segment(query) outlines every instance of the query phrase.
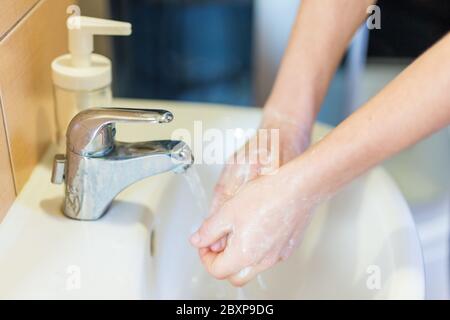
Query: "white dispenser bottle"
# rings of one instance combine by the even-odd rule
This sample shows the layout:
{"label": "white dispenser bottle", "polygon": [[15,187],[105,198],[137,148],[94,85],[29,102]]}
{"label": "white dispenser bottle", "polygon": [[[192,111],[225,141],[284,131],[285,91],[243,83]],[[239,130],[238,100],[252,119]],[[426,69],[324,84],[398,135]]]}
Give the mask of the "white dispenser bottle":
{"label": "white dispenser bottle", "polygon": [[107,57],[93,53],[94,47],[94,35],[131,35],[131,23],[80,16],[68,17],[67,23],[69,44],[69,53],[58,57],[52,61],[52,76],[54,87],[57,127],[58,134],[57,138],[59,143],[64,143],[66,130],[71,119],[80,111],[90,107],[106,106],[111,104],[112,95],[111,90],[112,74],[111,61]]}

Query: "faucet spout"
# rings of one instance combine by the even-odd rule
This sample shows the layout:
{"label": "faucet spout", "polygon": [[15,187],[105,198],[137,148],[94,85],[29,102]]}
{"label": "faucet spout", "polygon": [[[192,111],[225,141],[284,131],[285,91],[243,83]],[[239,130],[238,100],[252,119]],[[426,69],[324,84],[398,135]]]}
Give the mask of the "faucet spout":
{"label": "faucet spout", "polygon": [[194,160],[190,149],[188,145],[182,141],[172,140],[161,140],[155,141],[132,143],[117,142],[113,151],[105,157],[101,158],[103,162],[114,163],[126,161],[126,171],[135,171],[135,175],[144,178],[168,171],[180,173],[186,171],[192,164]]}
{"label": "faucet spout", "polygon": [[[189,146],[182,141],[170,140],[151,141],[131,143],[115,141],[115,135],[114,122],[121,120],[125,117],[127,121],[134,121],[135,113],[139,115],[139,119],[146,118],[155,120],[154,115],[158,115],[158,123],[172,121],[171,113],[163,110],[159,111],[141,109],[121,110],[102,108],[97,108],[81,112],[74,118],[69,126],[67,152],[66,157],[57,154],[55,158],[52,183],[66,183],[64,207],[64,214],[70,218],[81,220],[97,220],[106,212],[114,198],[125,188],[142,179],[169,171],[178,173],[187,170],[192,164],[194,160]],[[71,130],[81,137],[89,137],[89,141],[95,141],[95,143],[86,143],[84,148],[74,149],[78,142],[70,134]],[[91,119],[107,119],[107,121],[95,121]],[[85,135],[82,130],[86,130],[91,134]],[[95,123],[93,128],[86,124]],[[119,111],[119,116],[115,115]],[[149,114],[145,118],[145,113]]]}

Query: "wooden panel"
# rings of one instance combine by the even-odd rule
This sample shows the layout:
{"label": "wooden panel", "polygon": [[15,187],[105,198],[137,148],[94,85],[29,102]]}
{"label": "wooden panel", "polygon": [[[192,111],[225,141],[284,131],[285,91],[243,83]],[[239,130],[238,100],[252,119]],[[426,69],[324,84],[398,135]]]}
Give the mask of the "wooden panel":
{"label": "wooden panel", "polygon": [[0,103],[0,223],[14,200],[15,196],[14,184],[11,165],[10,166],[10,161],[8,147],[7,142],[1,109],[1,100]]}
{"label": "wooden panel", "polygon": [[8,30],[12,29],[14,25],[26,15],[26,13],[40,0],[0,0],[0,40],[8,31]]}
{"label": "wooden panel", "polygon": [[6,131],[8,137],[14,177],[17,193],[21,190],[34,167],[45,151],[49,143],[53,141],[55,134],[54,107],[53,103],[50,65],[53,58],[67,51],[67,34],[65,23],[67,16],[65,8],[74,1],[64,0],[41,0],[0,42],[0,86]]}

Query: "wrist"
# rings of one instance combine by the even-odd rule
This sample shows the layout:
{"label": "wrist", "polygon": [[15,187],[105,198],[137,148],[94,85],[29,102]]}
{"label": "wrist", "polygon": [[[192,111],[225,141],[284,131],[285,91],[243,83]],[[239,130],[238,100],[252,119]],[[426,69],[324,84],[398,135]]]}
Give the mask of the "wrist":
{"label": "wrist", "polygon": [[289,190],[288,192],[292,194],[292,197],[301,201],[308,201],[314,206],[332,197],[336,190],[335,189],[335,182],[329,179],[330,175],[328,174],[329,168],[329,163],[328,158],[324,160],[322,157],[318,156],[314,146],[312,146],[293,161],[289,162],[284,166],[280,167],[277,173],[285,186],[289,186]]}
{"label": "wrist", "polygon": [[267,104],[264,109],[260,128],[265,129],[278,129],[280,135],[281,145],[289,144],[294,146],[298,145],[302,152],[304,150],[309,146],[312,131],[315,119],[311,113],[305,112],[302,113],[298,112],[290,112],[288,108],[284,108],[279,105],[276,107],[272,104]]}
{"label": "wrist", "polygon": [[267,123],[269,124],[274,123],[287,126],[289,128],[296,128],[303,131],[311,131],[317,115],[318,105],[315,101],[315,98],[305,90],[300,97],[297,97],[293,94],[285,94],[278,92],[281,90],[275,90],[268,99],[263,110],[263,124]]}

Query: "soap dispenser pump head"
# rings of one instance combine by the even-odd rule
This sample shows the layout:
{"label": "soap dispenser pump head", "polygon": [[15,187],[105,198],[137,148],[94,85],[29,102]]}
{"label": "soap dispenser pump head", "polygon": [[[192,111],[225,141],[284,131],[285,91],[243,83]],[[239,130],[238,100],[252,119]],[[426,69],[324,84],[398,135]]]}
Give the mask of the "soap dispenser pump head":
{"label": "soap dispenser pump head", "polygon": [[131,24],[126,22],[80,16],[72,16],[67,19],[67,27],[69,31],[69,48],[72,58],[72,65],[75,67],[89,67],[91,64],[91,55],[94,49],[94,35],[121,35],[125,36],[130,35],[132,31]]}

